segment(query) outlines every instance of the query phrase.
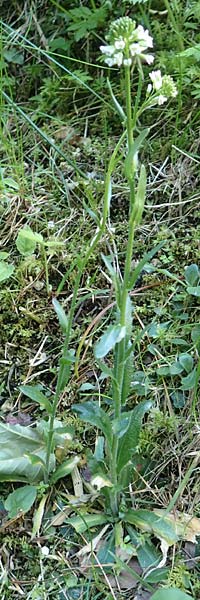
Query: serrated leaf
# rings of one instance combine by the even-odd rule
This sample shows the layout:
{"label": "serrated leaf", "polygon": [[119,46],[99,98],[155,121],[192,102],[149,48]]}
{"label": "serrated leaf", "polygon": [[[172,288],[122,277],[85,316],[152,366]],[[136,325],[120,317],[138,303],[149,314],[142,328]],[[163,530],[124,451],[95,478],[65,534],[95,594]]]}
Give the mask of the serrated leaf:
{"label": "serrated leaf", "polygon": [[8,515],[10,519],[14,518],[21,513],[19,512],[25,513],[29,511],[35,501],[37,493],[37,489],[35,486],[28,485],[20,487],[13,492],[9,494],[5,502],[5,507],[9,514]]}
{"label": "serrated leaf", "polygon": [[195,264],[191,264],[185,268],[185,276],[187,283],[191,286],[195,286],[197,283],[200,277],[200,272],[198,266]]}
{"label": "serrated leaf", "polygon": [[49,416],[52,412],[52,405],[45,395],[39,390],[37,386],[22,385],[21,387],[20,385],[20,391],[26,396],[35,402],[40,404],[43,408],[45,408]]}
{"label": "serrated leaf", "polygon": [[96,427],[103,432],[107,442],[111,447],[112,441],[112,431],[111,422],[109,417],[107,413],[100,407],[97,402],[89,402],[89,401],[82,404],[76,404],[72,406],[73,409],[83,421],[87,422]]}
{"label": "serrated leaf", "polygon": [[1,261],[0,262],[0,280],[1,282],[6,280],[13,274],[14,270],[14,266],[9,264],[3,260]]}
{"label": "serrated leaf", "polygon": [[64,333],[66,333],[68,326],[68,317],[65,312],[63,308],[59,302],[55,297],[52,302],[58,318],[59,322],[60,325],[63,332]]}
{"label": "serrated leaf", "polygon": [[142,424],[142,420],[145,413],[150,409],[152,405],[151,400],[142,402],[126,415],[128,417],[129,421],[128,425],[123,436],[119,440],[117,462],[117,470],[119,474],[132,457],[133,454],[138,444]]}
{"label": "serrated leaf", "polygon": [[179,355],[179,361],[182,366],[187,373],[190,373],[193,368],[194,361],[191,355],[187,353],[183,353]]}
{"label": "serrated leaf", "polygon": [[119,324],[115,325],[110,325],[106,331],[101,337],[99,341],[96,343],[94,353],[95,357],[98,359],[104,358],[115,346],[118,343],[125,337],[126,333],[126,327]]}

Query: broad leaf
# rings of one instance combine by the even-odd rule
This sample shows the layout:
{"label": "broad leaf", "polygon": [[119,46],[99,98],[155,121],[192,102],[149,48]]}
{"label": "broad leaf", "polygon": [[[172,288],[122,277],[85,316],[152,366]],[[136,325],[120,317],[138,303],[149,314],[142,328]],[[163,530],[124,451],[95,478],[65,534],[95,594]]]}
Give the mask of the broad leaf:
{"label": "broad leaf", "polygon": [[140,432],[144,415],[152,406],[151,400],[142,402],[126,415],[129,421],[128,425],[123,436],[119,441],[117,461],[117,468],[119,474],[131,458],[138,444]]}
{"label": "broad leaf", "polygon": [[187,373],[190,373],[193,368],[194,361],[193,360],[192,356],[188,353],[183,353],[179,355],[179,361],[182,366]]}
{"label": "broad leaf", "polygon": [[200,272],[198,266],[195,264],[191,264],[185,268],[185,276],[187,283],[191,286],[195,286],[200,278]]}
{"label": "broad leaf", "polygon": [[43,238],[41,234],[34,233],[29,226],[26,226],[18,232],[18,235],[16,241],[16,245],[18,250],[22,255],[27,256],[33,254],[36,248],[37,243],[42,244],[43,244]]}
{"label": "broad leaf", "polygon": [[14,270],[14,266],[10,264],[9,264],[3,260],[1,260],[0,263],[0,280],[1,282],[6,280],[13,274]]}
{"label": "broad leaf", "polygon": [[192,596],[187,594],[184,592],[176,588],[165,588],[158,590],[152,595],[151,600],[193,600]]}
{"label": "broad leaf", "polygon": [[21,387],[20,385],[20,391],[29,398],[35,402],[40,404],[41,406],[45,408],[49,416],[52,412],[52,405],[50,402],[43,393],[39,390],[37,386],[22,385]]}
{"label": "broad leaf", "polygon": [[186,377],[182,377],[181,382],[181,389],[184,390],[189,390],[194,388],[196,384],[197,373],[197,369],[195,367]]}
{"label": "broad leaf", "polygon": [[130,523],[134,525],[143,531],[148,531],[155,535],[158,539],[165,540],[168,545],[172,545],[178,541],[178,536],[176,533],[176,528],[165,518],[160,517],[153,512],[151,512],[145,509],[135,510],[131,509],[125,514],[124,521]]}
{"label": "broad leaf", "polygon": [[196,297],[200,298],[200,285],[196,286],[191,286],[187,287],[187,290],[188,294],[189,294]]}
{"label": "broad leaf", "polygon": [[[0,423],[0,481],[16,481],[29,482],[42,481],[44,474],[44,469],[42,464],[38,462],[34,465],[32,464],[27,454],[34,455],[45,461],[46,457],[46,443],[43,429],[39,425],[34,429],[29,426],[25,427],[17,424],[12,426],[4,423]],[[55,466],[55,456],[51,454],[50,469],[51,471]]]}
{"label": "broad leaf", "polygon": [[115,346],[118,343],[125,337],[126,333],[126,327],[119,324],[115,325],[110,325],[106,331],[102,336],[98,342],[97,342],[95,347],[94,354],[97,359],[100,359],[106,356]]}
{"label": "broad leaf", "polygon": [[93,425],[103,432],[107,442],[111,448],[112,442],[112,431],[111,422],[109,417],[105,411],[100,407],[97,402],[91,402],[89,401],[82,404],[76,404],[71,407],[78,415],[82,420]]}
{"label": "broad leaf", "polygon": [[29,511],[35,501],[37,493],[37,489],[35,486],[28,485],[20,487],[13,492],[9,494],[5,502],[5,507],[8,512],[8,517],[11,519],[15,517],[21,513],[19,512],[25,513]]}

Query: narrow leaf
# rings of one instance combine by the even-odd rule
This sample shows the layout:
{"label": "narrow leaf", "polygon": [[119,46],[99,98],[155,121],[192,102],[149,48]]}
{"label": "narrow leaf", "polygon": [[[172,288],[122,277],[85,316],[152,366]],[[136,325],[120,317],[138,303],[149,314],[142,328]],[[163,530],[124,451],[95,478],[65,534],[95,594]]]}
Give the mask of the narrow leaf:
{"label": "narrow leaf", "polygon": [[39,403],[41,406],[45,408],[49,416],[52,412],[52,406],[50,402],[43,393],[39,390],[37,386],[33,386],[23,385],[21,386],[20,387],[20,391],[29,398],[35,402]]}
{"label": "narrow leaf", "polygon": [[71,473],[74,468],[78,463],[80,459],[78,456],[73,456],[73,457],[67,460],[60,465],[51,476],[51,483],[54,484],[60,479],[65,477]]}
{"label": "narrow leaf", "polygon": [[125,174],[128,180],[133,179],[135,172],[137,168],[137,155],[140,148],[143,143],[149,132],[149,128],[145,128],[135,140],[132,145],[125,160],[124,171],[125,169]]}
{"label": "narrow leaf", "polygon": [[150,261],[154,256],[163,246],[163,245],[167,242],[163,241],[158,244],[151,250],[149,252],[145,253],[143,257],[140,261],[139,263],[134,270],[133,274],[131,275],[129,285],[129,289],[133,289],[134,285],[136,282],[142,270],[146,263]]}
{"label": "narrow leaf", "polygon": [[151,512],[145,509],[134,510],[130,509],[126,514],[124,519],[125,521],[134,525],[143,531],[148,531],[153,533],[159,539],[163,539],[170,545],[171,545],[177,542],[179,538],[176,532],[176,528],[166,519],[160,517],[153,512]]}
{"label": "narrow leaf", "polygon": [[107,84],[112,100],[117,113],[119,114],[121,120],[124,122],[126,121],[126,115],[122,107],[116,98],[113,92],[109,79],[107,77]]}
{"label": "narrow leaf", "polygon": [[97,343],[95,347],[94,353],[96,358],[100,359],[106,356],[115,346],[118,343],[125,337],[126,333],[126,327],[119,324],[115,325],[110,325],[106,331],[101,337],[99,341]]}
{"label": "narrow leaf", "polygon": [[59,302],[55,297],[52,302],[58,318],[63,333],[66,333],[68,326],[68,318],[63,308]]}

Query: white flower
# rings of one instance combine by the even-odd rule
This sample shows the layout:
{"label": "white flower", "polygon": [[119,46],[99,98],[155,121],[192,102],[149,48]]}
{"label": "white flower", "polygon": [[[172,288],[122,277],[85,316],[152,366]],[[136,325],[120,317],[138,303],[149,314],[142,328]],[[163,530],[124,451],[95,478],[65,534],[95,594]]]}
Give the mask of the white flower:
{"label": "white flower", "polygon": [[104,46],[100,46],[100,49],[103,54],[110,55],[114,54],[115,50],[115,47],[112,45],[106,45]]}
{"label": "white flower", "polygon": [[142,54],[141,53],[141,48],[139,44],[140,43],[134,43],[130,45],[130,48],[129,46],[131,56],[134,57],[136,55]]}
{"label": "white flower", "polygon": [[167,97],[162,94],[160,94],[156,99],[158,103],[158,105],[161,105],[167,101]]}
{"label": "white flower", "polygon": [[153,89],[155,90],[159,90],[162,86],[162,78],[161,71],[159,70],[155,70],[157,71],[152,71],[149,75],[153,85]]}
{"label": "white flower", "polygon": [[121,52],[117,53],[116,53],[113,58],[115,59],[115,65],[116,63],[119,68],[122,64],[123,58],[123,53]]}
{"label": "white flower", "polygon": [[147,88],[147,92],[148,94],[151,93],[152,89],[152,84],[148,84]]}
{"label": "white flower", "polygon": [[141,56],[145,61],[146,59],[147,64],[149,64],[149,65],[153,63],[154,61],[154,56],[150,54],[145,54],[147,55],[141,54]]}
{"label": "white flower", "polygon": [[148,47],[152,48],[153,46],[153,39],[149,34],[148,30],[144,30],[143,26],[139,25],[136,29],[136,32],[138,36],[138,40],[141,44],[141,45],[145,47],[145,49],[150,48]]}
{"label": "white flower", "polygon": [[42,548],[41,546],[41,551],[42,555],[46,557],[48,556],[50,551],[49,548],[50,547],[44,546]]}
{"label": "white flower", "polygon": [[105,59],[105,63],[110,67],[112,67],[115,63],[115,62],[114,58],[106,57]]}
{"label": "white flower", "polygon": [[126,66],[131,66],[132,62],[132,59],[130,58],[126,59],[123,60],[123,65]]}
{"label": "white flower", "polygon": [[116,40],[114,43],[114,45],[117,50],[124,49],[125,47],[125,41],[121,39],[122,40]]}

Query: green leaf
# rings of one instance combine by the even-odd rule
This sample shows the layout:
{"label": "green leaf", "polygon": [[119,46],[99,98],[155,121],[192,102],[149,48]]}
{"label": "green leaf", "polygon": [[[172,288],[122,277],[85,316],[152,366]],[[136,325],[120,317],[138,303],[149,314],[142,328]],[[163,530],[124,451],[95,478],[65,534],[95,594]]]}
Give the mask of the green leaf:
{"label": "green leaf", "polygon": [[27,485],[17,489],[13,492],[9,494],[5,502],[5,507],[8,512],[8,518],[14,518],[21,513],[19,512],[25,513],[29,511],[35,501],[37,493],[37,489],[35,486]]}
{"label": "green leaf", "polygon": [[0,262],[0,280],[1,282],[6,280],[13,274],[14,270],[14,266],[9,264],[3,260],[1,261]]}
{"label": "green leaf", "polygon": [[155,535],[159,539],[163,539],[169,544],[167,545],[172,545],[178,541],[178,537],[176,533],[175,529],[172,525],[166,518],[160,517],[153,512],[151,512],[145,509],[135,510],[131,509],[125,514],[124,521],[130,523],[134,525],[143,531],[148,531]]}
{"label": "green leaf", "polygon": [[181,389],[184,390],[189,390],[194,388],[196,384],[197,370],[195,367],[186,377],[182,377],[181,380]]}
{"label": "green leaf", "polygon": [[156,549],[154,544],[142,537],[140,533],[136,532],[132,527],[127,525],[126,529],[130,537],[131,541],[135,546],[138,559],[140,565],[143,569],[147,569],[150,567],[158,565],[161,559],[161,553]]}
{"label": "green leaf", "polygon": [[191,286],[187,287],[187,293],[191,295],[199,298],[200,296],[200,285],[196,286],[191,287],[193,286]]}
{"label": "green leaf", "polygon": [[142,217],[144,206],[145,199],[146,195],[146,190],[147,178],[145,166],[142,164],[141,166],[139,178],[133,207],[134,215],[134,221],[137,226],[140,222]]}
{"label": "green leaf", "polygon": [[97,342],[95,347],[94,354],[97,359],[100,359],[106,356],[115,346],[118,343],[125,337],[126,333],[126,327],[119,324],[115,325],[110,325],[106,331],[101,337],[99,341]]}
{"label": "green leaf", "polygon": [[192,596],[187,594],[176,588],[165,588],[158,590],[152,595],[151,600],[193,600]]}
{"label": "green leaf", "polygon": [[192,340],[195,344],[200,342],[200,324],[199,326],[198,324],[194,326],[191,332],[191,336]]}
{"label": "green leaf", "polygon": [[26,226],[18,232],[18,235],[16,241],[16,246],[21,255],[27,256],[33,254],[36,248],[37,243],[42,244],[43,244],[43,239],[42,235],[33,232],[29,226]]}
{"label": "green leaf", "polygon": [[20,386],[20,391],[29,398],[35,402],[40,404],[43,408],[44,407],[48,414],[49,415],[51,415],[52,411],[52,405],[50,402],[43,393],[39,390],[37,386],[33,386],[24,385]]}
{"label": "green leaf", "polygon": [[[182,373],[182,372],[184,368],[177,360],[176,362],[172,363],[173,364],[169,366],[169,374],[173,376],[174,375],[176,375]],[[160,372],[161,375],[161,369],[159,370],[158,368],[158,373]]]}
{"label": "green leaf", "polygon": [[59,322],[60,325],[63,332],[64,333],[66,333],[68,326],[68,318],[63,308],[59,302],[55,297],[52,302],[58,318]]}
{"label": "green leaf", "polygon": [[48,494],[47,494],[42,497],[42,498],[37,509],[35,510],[33,518],[33,526],[32,530],[31,539],[31,541],[34,537],[39,536],[40,528],[41,526],[44,513],[45,505],[46,501],[48,497]]}
{"label": "green leaf", "polygon": [[70,517],[72,518],[66,520],[65,522],[66,522],[75,529],[77,533],[83,533],[89,529],[102,525],[108,522],[109,522],[109,518],[107,515],[99,514],[83,514],[82,516]]}
{"label": "green leaf", "polygon": [[151,400],[142,402],[126,415],[129,420],[127,428],[122,438],[120,438],[118,447],[117,466],[118,474],[122,470],[132,457],[133,454],[138,444],[142,424],[142,420],[145,413],[150,409],[152,405]]}
{"label": "green leaf", "polygon": [[73,409],[83,421],[87,422],[96,427],[103,432],[107,442],[111,448],[112,442],[112,431],[111,422],[109,417],[105,411],[100,407],[97,402],[91,402],[89,401],[82,404],[76,404],[72,406]]}
{"label": "green leaf", "polygon": [[122,107],[116,98],[113,92],[112,87],[108,78],[107,79],[107,84],[112,100],[117,113],[118,113],[120,118],[123,124],[126,120],[126,115]]}
{"label": "green leaf", "polygon": [[73,456],[73,457],[65,461],[59,466],[58,467],[52,475],[50,480],[51,484],[55,484],[58,480],[65,477],[71,473],[76,465],[77,465],[80,459],[78,456]]}
{"label": "green leaf", "polygon": [[[4,423],[0,423],[0,481],[15,481],[30,482],[41,481],[44,476],[44,469],[42,464],[32,465],[27,454],[39,456],[45,463],[46,455],[46,440],[43,429],[40,422],[35,429],[29,426],[25,427],[17,424],[12,426]],[[50,466],[50,470],[55,469],[55,459],[54,455],[51,455]]]}
{"label": "green leaf", "polygon": [[179,355],[179,361],[182,366],[187,373],[190,373],[193,368],[194,361],[191,355],[187,353],[183,353]]}
{"label": "green leaf", "polygon": [[149,128],[145,128],[135,140],[132,145],[129,151],[125,160],[124,167],[125,174],[128,180],[133,179],[135,172],[137,169],[137,158],[138,152],[149,132]]}
{"label": "green leaf", "polygon": [[151,250],[149,252],[145,253],[143,257],[140,261],[139,263],[134,270],[133,274],[130,277],[129,285],[129,289],[133,289],[134,285],[136,282],[145,264],[152,259],[157,252],[161,249],[166,242],[164,241],[163,241],[158,244]]}
{"label": "green leaf", "polygon": [[200,278],[200,272],[198,266],[195,264],[191,264],[185,268],[185,276],[187,283],[191,286],[195,286]]}

